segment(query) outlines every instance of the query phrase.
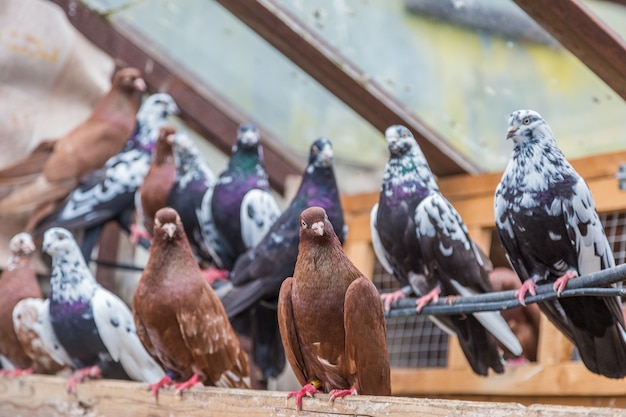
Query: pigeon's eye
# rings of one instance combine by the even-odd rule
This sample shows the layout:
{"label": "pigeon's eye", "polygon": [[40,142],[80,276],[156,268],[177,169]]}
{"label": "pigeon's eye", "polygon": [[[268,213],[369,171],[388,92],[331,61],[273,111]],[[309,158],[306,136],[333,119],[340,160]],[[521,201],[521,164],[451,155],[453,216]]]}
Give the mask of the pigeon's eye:
{"label": "pigeon's eye", "polygon": [[304,220],[301,220],[301,226],[302,228],[306,228],[307,224]]}
{"label": "pigeon's eye", "polygon": [[317,146],[313,146],[312,148],[312,152],[315,154],[317,154],[319,152],[319,148]]}
{"label": "pigeon's eye", "polygon": [[529,125],[530,123],[530,119],[529,117],[525,117],[522,121],[523,124],[525,125]]}
{"label": "pigeon's eye", "polygon": [[65,238],[65,236],[61,234],[58,235],[58,240],[64,240]]}

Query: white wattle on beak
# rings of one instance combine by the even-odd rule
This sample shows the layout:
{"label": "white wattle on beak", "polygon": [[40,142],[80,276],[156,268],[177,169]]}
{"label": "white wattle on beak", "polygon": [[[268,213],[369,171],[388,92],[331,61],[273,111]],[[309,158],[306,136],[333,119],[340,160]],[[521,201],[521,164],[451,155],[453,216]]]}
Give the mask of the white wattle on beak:
{"label": "white wattle on beak", "polygon": [[322,236],[324,233],[324,222],[320,221],[321,222],[317,222],[311,225],[311,228],[317,235]]}
{"label": "white wattle on beak", "polygon": [[173,223],[167,223],[162,226],[163,229],[166,233],[169,238],[172,238],[176,230],[176,225]]}

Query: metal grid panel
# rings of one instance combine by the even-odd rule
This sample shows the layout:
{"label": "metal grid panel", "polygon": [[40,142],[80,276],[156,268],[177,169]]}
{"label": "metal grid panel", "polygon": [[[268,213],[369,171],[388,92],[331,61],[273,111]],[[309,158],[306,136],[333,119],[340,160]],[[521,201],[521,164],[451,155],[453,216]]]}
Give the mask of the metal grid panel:
{"label": "metal grid panel", "polygon": [[[389,359],[391,367],[445,367],[447,362],[448,335],[431,322],[426,316],[411,316],[409,317],[396,317],[387,319],[387,338]],[[384,270],[376,260],[373,281],[380,292],[390,292],[400,288],[395,278]]]}
{"label": "metal grid panel", "polygon": [[626,211],[616,212],[604,213],[600,215],[601,220],[604,226],[606,234],[613,251],[616,264],[618,265],[626,262],[626,234],[624,233],[626,225]]}

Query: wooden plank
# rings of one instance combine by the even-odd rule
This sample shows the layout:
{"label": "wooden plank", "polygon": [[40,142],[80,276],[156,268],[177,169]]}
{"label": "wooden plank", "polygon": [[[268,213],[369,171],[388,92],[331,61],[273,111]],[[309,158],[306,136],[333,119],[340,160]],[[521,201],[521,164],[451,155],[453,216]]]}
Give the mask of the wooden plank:
{"label": "wooden plank", "polygon": [[392,124],[402,124],[411,129],[435,173],[442,176],[455,174],[480,172],[480,167],[460,152],[428,126],[363,72],[345,58],[339,52],[309,29],[303,22],[283,8],[275,0],[240,1],[217,0],[221,5],[232,13],[302,69],[376,128],[382,132]]}
{"label": "wooden plank", "polygon": [[554,365],[571,361],[572,355],[574,348],[573,344],[554,326],[546,316],[542,314],[540,317],[539,339],[537,349],[537,361],[542,365]]}
{"label": "wooden plank", "polygon": [[517,4],[539,24],[589,68],[621,97],[626,99],[626,54],[626,45],[621,37],[605,24],[580,0],[554,0],[543,2],[532,0],[514,0]]}
{"label": "wooden plank", "polygon": [[284,147],[284,141],[273,135],[267,127],[242,112],[226,99],[212,90],[201,80],[183,68],[161,48],[128,25],[121,22],[110,22],[79,1],[67,0],[52,0],[64,10],[70,22],[92,42],[108,54],[127,65],[134,66],[141,69],[150,90],[169,93],[175,100],[181,110],[181,118],[193,129],[223,152],[229,155],[236,138],[236,131],[240,123],[249,122],[256,124],[261,131],[264,150],[265,165],[271,184],[279,193],[283,194],[285,178],[290,175],[301,175],[306,162]]}
{"label": "wooden plank", "polygon": [[626,410],[595,407],[591,408],[561,406],[537,405],[526,407],[516,403],[484,402],[397,397],[351,396],[331,403],[327,395],[319,394],[312,398],[304,398],[302,411],[295,411],[294,399],[287,399],[286,392],[277,392],[196,387],[179,397],[172,390],[160,392],[158,403],[146,389],[146,384],[124,381],[107,380],[89,381],[79,386],[75,396],[67,394],[65,390],[66,379],[57,377],[33,375],[21,377],[0,379],[0,414],[29,417],[39,417],[81,415],[112,417],[124,416],[147,417],[182,415],[190,417],[197,417],[210,415],[214,417],[232,416],[353,416],[357,415],[378,416],[436,416],[449,415],[520,416],[626,416]]}

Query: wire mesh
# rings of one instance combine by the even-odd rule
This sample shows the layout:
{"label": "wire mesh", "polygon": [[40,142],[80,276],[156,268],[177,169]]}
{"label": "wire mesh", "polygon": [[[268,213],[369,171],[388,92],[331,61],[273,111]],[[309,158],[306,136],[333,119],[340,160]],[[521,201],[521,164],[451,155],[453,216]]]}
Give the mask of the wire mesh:
{"label": "wire mesh", "polygon": [[[448,335],[431,322],[426,316],[387,317],[387,338],[390,363],[392,367],[445,367],[447,363]],[[615,260],[617,265],[623,264],[626,260],[626,211],[604,213],[600,215],[608,239],[613,249]],[[375,263],[373,281],[380,292],[384,293],[394,291],[400,288],[396,279],[385,271],[377,260]],[[493,245],[500,245],[496,237],[493,241]]]}

